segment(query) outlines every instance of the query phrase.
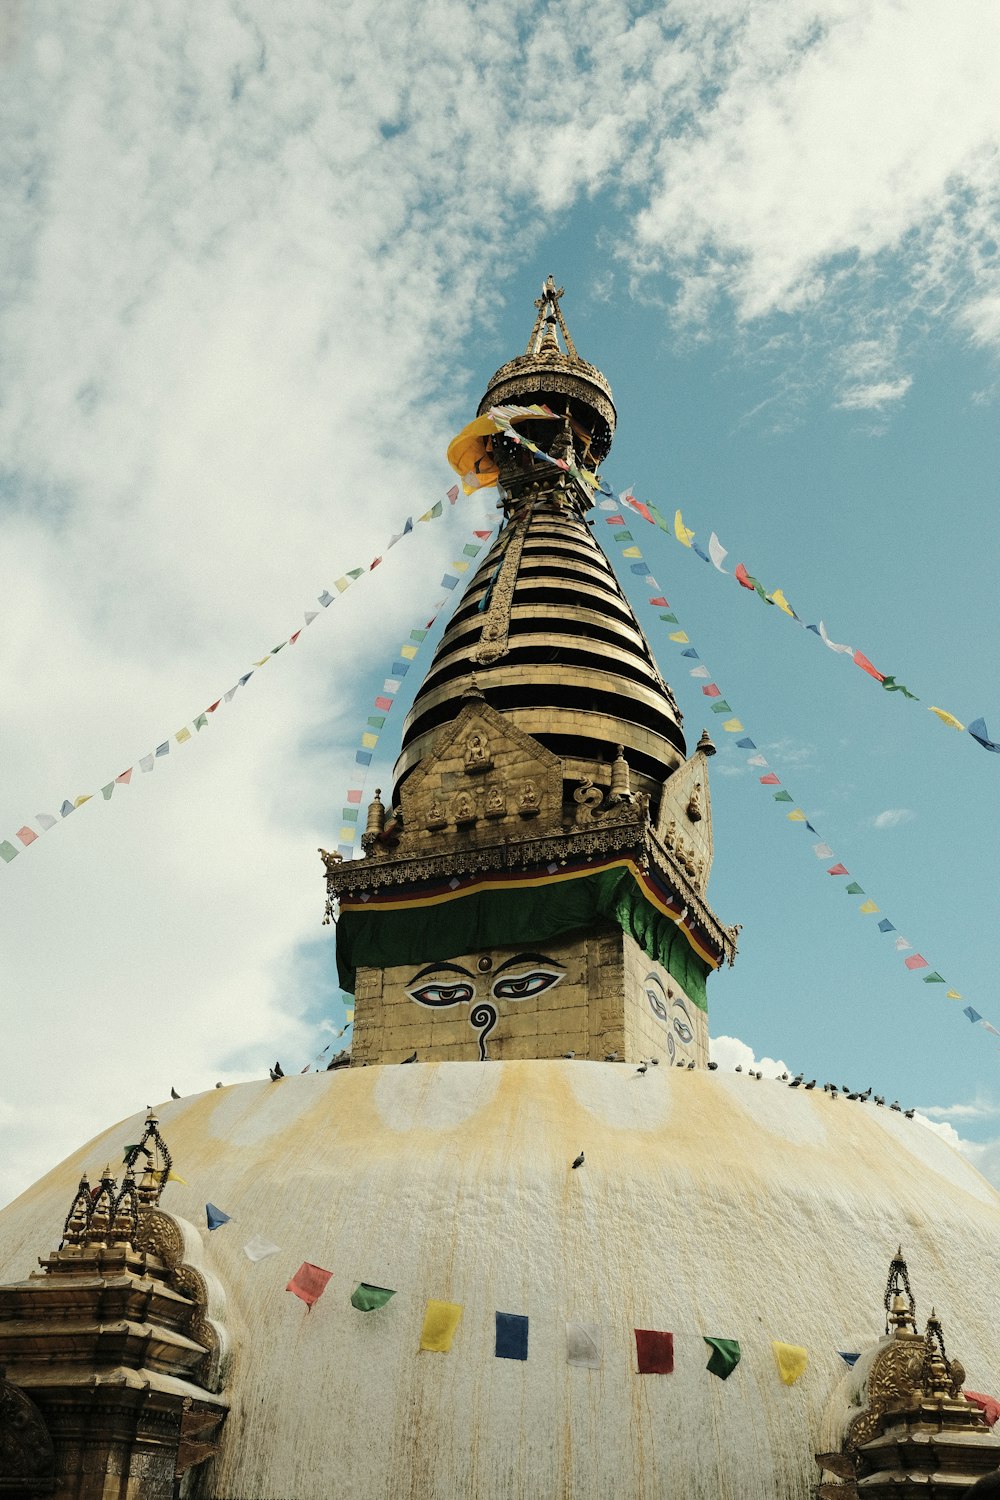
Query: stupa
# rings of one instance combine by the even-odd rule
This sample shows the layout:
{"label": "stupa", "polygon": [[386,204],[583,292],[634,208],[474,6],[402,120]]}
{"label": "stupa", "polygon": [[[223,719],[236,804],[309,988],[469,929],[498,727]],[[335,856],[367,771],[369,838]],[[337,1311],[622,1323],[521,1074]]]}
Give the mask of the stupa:
{"label": "stupa", "polygon": [[[546,281],[525,353],[503,365],[449,453],[467,491],[496,485],[503,517],[497,535],[448,624],[404,726],[392,787],[369,804],[361,859],[323,854],[341,984],[356,995],[355,1043],[333,1070],[215,1089],[111,1126],[0,1213],[0,1492],[83,1500],[373,1497],[606,1500],[613,1496],[753,1500],[988,1493],[1000,1461],[990,1396],[1000,1385],[993,1302],[1000,1196],[935,1134],[889,1110],[710,1066],[707,980],[735,958],[738,930],[713,912],[706,890],[714,856],[707,734],[689,749],[680,711],[588,521],[617,418],[607,379],[576,353],[552,278]],[[919,1333],[909,1276],[936,1310]]]}

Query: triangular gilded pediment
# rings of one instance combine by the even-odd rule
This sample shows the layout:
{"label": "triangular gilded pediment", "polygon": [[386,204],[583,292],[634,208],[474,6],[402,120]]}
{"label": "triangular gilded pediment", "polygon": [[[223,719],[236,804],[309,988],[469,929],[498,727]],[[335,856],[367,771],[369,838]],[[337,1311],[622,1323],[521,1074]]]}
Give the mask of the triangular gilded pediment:
{"label": "triangular gilded pediment", "polygon": [[656,831],[659,838],[685,868],[696,887],[704,893],[714,856],[714,848],[707,756],[699,749],[666,780],[661,798]]}
{"label": "triangular gilded pediment", "polygon": [[511,823],[523,832],[525,824],[548,828],[560,825],[562,810],[562,762],[558,757],[479,696],[467,698],[455,720],[441,729],[430,754],[425,756],[399,789],[403,828],[400,850],[431,837],[437,842],[453,834],[457,840],[498,840],[511,832]]}

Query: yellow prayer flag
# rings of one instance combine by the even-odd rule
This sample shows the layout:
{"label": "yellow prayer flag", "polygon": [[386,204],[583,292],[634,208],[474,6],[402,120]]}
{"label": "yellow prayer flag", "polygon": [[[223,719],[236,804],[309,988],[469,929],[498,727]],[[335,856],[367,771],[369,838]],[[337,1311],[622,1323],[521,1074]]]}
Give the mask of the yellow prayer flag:
{"label": "yellow prayer flag", "polygon": [[794,1346],[778,1341],[772,1340],[772,1347],[781,1380],[788,1386],[793,1385],[805,1371],[808,1361],[808,1350],[800,1346]]}
{"label": "yellow prayer flag", "polygon": [[344,592],[350,585],[350,580],[344,576],[335,580],[335,588],[340,592]]}
{"label": "yellow prayer flag", "polygon": [[669,639],[673,642],[683,644],[689,643],[689,638],[684,631],[678,631],[669,634]]}
{"label": "yellow prayer flag", "polygon": [[798,822],[805,822],[806,818],[804,812],[799,809],[795,809],[787,815],[788,820]]}
{"label": "yellow prayer flag", "polygon": [[175,740],[179,743],[183,743],[192,738],[190,730],[185,727],[176,733]]}
{"label": "yellow prayer flag", "polygon": [[364,731],[361,737],[361,746],[367,749],[372,749],[378,744],[378,735],[370,731]]}
{"label": "yellow prayer flag", "polygon": [[339,842],[346,844],[353,844],[356,831],[355,825],[341,827],[339,835]]}
{"label": "yellow prayer flag", "polygon": [[449,1352],[462,1315],[462,1305],[429,1299],[427,1303],[420,1341],[420,1350],[434,1352]]}
{"label": "yellow prayer flag", "polygon": [[622,550],[622,556],[633,559],[639,559],[642,555],[638,546],[632,546]]}
{"label": "yellow prayer flag", "polygon": [[932,706],[927,710],[934,714],[944,723],[954,728],[959,731],[963,731],[965,727],[958,719],[946,711],[937,707]]}
{"label": "yellow prayer flag", "polygon": [[270,653],[264,658],[254,662],[254,665],[259,668],[261,668],[266,664],[270,657]]}
{"label": "yellow prayer flag", "polygon": [[470,562],[458,560],[459,561],[453,561],[450,565],[451,568],[460,573],[468,570],[470,566]]}
{"label": "yellow prayer flag", "polygon": [[685,546],[690,548],[695,532],[684,525],[680,509],[675,513],[674,528],[676,539]]}
{"label": "yellow prayer flag", "polygon": [[722,727],[725,732],[742,732],[744,727],[741,721],[734,717],[722,722]]}
{"label": "yellow prayer flag", "polygon": [[354,1006],[349,1008],[345,1009],[345,1019],[347,1023],[353,1022],[355,1013]]}
{"label": "yellow prayer flag", "polygon": [[91,798],[93,794],[85,794],[76,798],[74,802],[74,808],[78,808]]}
{"label": "yellow prayer flag", "polygon": [[961,993],[953,990],[948,990],[946,993],[946,998],[957,1000],[961,1000],[963,997]]}
{"label": "yellow prayer flag", "polygon": [[188,1187],[189,1183],[185,1179],[171,1169],[167,1170],[166,1181],[169,1182],[177,1182]]}
{"label": "yellow prayer flag", "polygon": [[418,648],[413,644],[402,645],[400,652],[400,656],[405,659],[412,660],[416,656]]}
{"label": "yellow prayer flag", "polygon": [[876,913],[880,910],[873,901],[867,900],[859,909],[860,914],[872,914]]}
{"label": "yellow prayer flag", "polygon": [[774,590],[770,596],[771,602],[792,618],[796,618],[795,614],[780,588]]}

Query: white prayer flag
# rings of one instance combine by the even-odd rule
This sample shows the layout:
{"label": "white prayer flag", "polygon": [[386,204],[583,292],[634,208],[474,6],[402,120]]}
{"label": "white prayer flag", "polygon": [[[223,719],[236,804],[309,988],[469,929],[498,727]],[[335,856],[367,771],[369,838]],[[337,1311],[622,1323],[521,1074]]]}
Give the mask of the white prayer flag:
{"label": "white prayer flag", "polygon": [[567,1321],[566,1325],[567,1345],[567,1364],[590,1368],[600,1368],[602,1363],[601,1330],[598,1324]]}
{"label": "white prayer flag", "polygon": [[280,1248],[259,1235],[255,1235],[243,1245],[244,1253],[251,1262],[256,1263],[279,1252]]}

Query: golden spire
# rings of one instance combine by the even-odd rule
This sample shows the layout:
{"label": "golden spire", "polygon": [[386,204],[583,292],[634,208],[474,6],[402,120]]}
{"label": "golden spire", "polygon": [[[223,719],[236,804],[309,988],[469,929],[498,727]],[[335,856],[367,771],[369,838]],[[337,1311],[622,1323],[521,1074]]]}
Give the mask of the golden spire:
{"label": "golden spire", "polygon": [[558,343],[557,328],[562,334],[569,357],[574,359],[578,357],[559,304],[565,292],[565,287],[556,287],[551,273],[542,287],[542,294],[534,303],[537,314],[525,353],[526,357],[549,354],[561,355],[562,351]]}

